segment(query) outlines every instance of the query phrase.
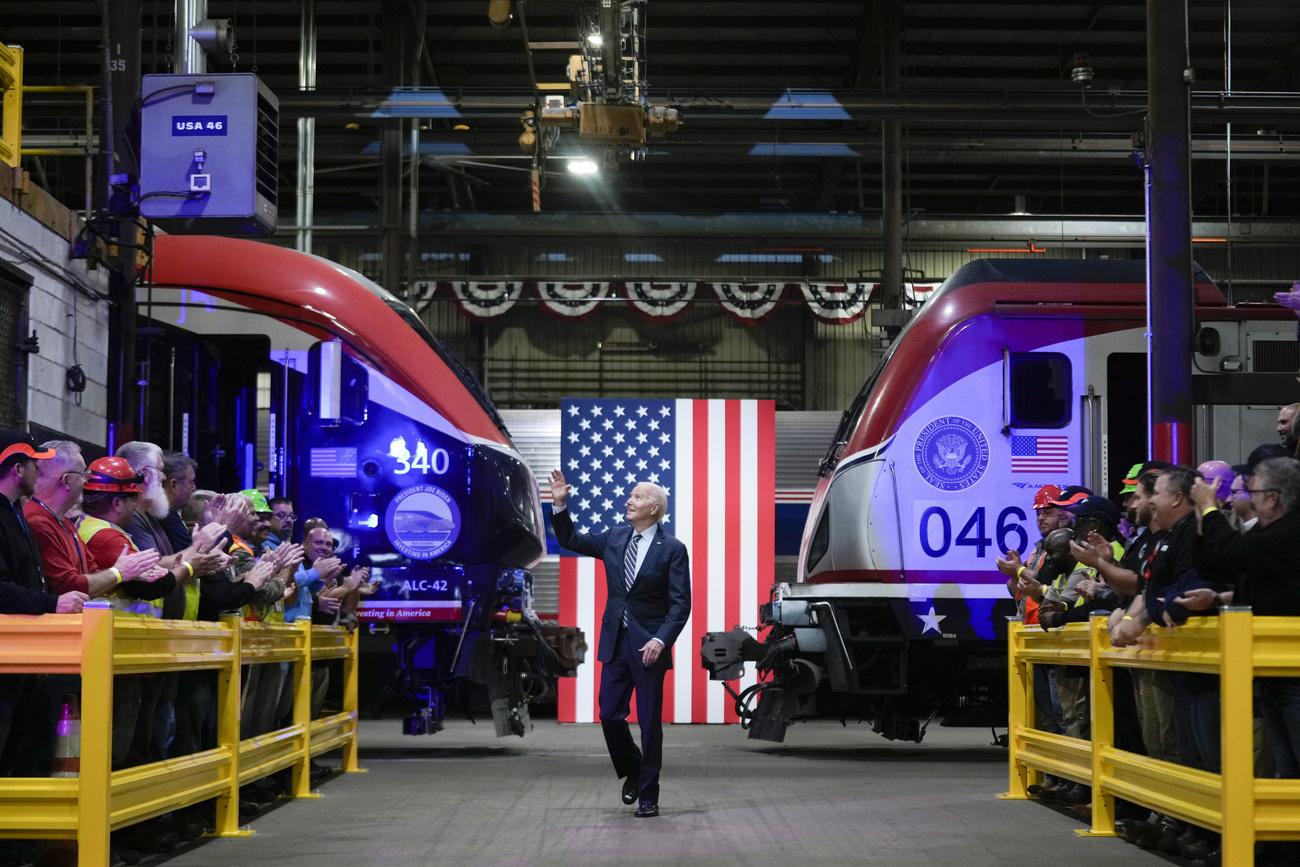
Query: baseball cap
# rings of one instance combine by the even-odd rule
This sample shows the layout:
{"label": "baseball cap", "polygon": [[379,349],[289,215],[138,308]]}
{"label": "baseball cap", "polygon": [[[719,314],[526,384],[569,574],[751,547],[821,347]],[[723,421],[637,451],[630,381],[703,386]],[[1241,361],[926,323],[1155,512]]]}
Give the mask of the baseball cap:
{"label": "baseball cap", "polygon": [[1149,473],[1164,470],[1174,465],[1164,461],[1153,460],[1136,464],[1131,468],[1128,474],[1122,481],[1124,486],[1118,493],[1122,495],[1135,492],[1137,484],[1141,478]]}
{"label": "baseball cap", "polygon": [[1106,521],[1113,527],[1118,525],[1121,515],[1119,508],[1108,498],[1094,495],[1075,503],[1068,507],[1068,511],[1072,512],[1077,518],[1099,518]]}
{"label": "baseball cap", "polygon": [[1086,487],[1075,485],[1064,488],[1061,492],[1059,496],[1049,501],[1050,505],[1061,507],[1068,507],[1080,502],[1092,496],[1092,491]]}
{"label": "baseball cap", "polygon": [[44,460],[55,456],[56,452],[52,449],[41,450],[35,439],[29,434],[23,431],[15,429],[0,430],[0,467],[11,465],[14,461],[22,459],[37,460]]}
{"label": "baseball cap", "polygon": [[251,501],[254,513],[271,513],[272,511],[265,496],[261,491],[254,489],[246,489],[239,492],[242,495],[248,497]]}

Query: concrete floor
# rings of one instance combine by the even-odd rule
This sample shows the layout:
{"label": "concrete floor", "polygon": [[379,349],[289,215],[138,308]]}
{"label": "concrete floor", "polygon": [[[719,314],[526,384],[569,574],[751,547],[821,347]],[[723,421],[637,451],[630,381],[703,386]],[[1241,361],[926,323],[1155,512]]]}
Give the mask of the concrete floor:
{"label": "concrete floor", "polygon": [[169,867],[224,864],[329,867],[388,867],[392,865],[686,865],[959,865],[963,867],[1064,864],[1074,867],[1170,863],[1114,839],[1083,839],[1071,832],[1081,824],[1040,804],[997,800],[1006,783],[1006,751],[989,745],[989,731],[932,728],[923,745],[888,743],[864,728],[822,723],[796,725],[783,746],[750,742],[736,727],[667,727],[661,818],[637,821],[621,803],[598,727],[541,723],[524,739],[496,740],[489,723],[451,722],[445,732],[425,738],[403,738],[397,720],[363,722],[362,762],[370,773],[335,777],[321,787],[321,800],[285,802],[253,821],[253,840],[209,840],[165,860]]}

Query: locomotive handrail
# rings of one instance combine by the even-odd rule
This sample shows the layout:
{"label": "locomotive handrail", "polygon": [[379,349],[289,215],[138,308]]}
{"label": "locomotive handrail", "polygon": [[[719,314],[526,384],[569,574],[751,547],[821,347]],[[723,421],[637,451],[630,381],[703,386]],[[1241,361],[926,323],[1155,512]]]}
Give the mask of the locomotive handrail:
{"label": "locomotive handrail", "polygon": [[[109,863],[109,832],[208,799],[216,800],[216,837],[252,836],[238,822],[239,787],[282,769],[291,768],[293,797],[310,798],[310,758],[341,747],[343,772],[358,773],[358,634],[336,628],[297,624],[245,623],[232,614],[218,623],[176,621],[117,615],[113,610],[88,608],[78,615],[0,616],[0,675],[49,673],[81,675],[79,772],[72,778],[0,778],[0,838],[57,839],[76,840],[80,867],[100,867]],[[187,670],[216,670],[217,747],[125,770],[111,771],[113,676]],[[247,739],[240,739],[240,666],[264,662],[292,664],[292,725]],[[343,708],[339,714],[311,720],[311,663],[326,659],[343,661]]]}
{"label": "locomotive handrail", "polygon": [[[1252,690],[1254,677],[1300,677],[1300,618],[1256,617],[1247,609],[1226,608],[1215,618],[1193,618],[1177,629],[1148,628],[1135,647],[1111,647],[1107,619],[1098,613],[1086,624],[1073,624],[1052,632],[1020,623],[1009,624],[1009,788],[1003,799],[1027,799],[1029,786],[1041,782],[1044,771],[1092,786],[1092,828],[1075,832],[1085,836],[1113,836],[1116,796],[1222,834],[1222,863],[1252,867],[1256,840],[1293,840],[1300,836],[1300,780],[1254,778]],[[1221,772],[1216,774],[1118,749],[1114,742],[1114,700],[1113,669],[1150,669],[1219,675],[1220,685]],[[1033,727],[1033,670],[1035,664],[1088,665],[1091,691],[1091,741],[1040,731]]]}

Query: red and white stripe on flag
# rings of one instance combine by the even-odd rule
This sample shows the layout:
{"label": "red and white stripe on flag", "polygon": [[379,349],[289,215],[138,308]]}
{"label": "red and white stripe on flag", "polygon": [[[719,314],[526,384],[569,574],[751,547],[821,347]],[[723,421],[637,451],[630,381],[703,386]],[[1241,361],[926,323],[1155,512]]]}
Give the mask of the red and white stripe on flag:
{"label": "red and white stripe on flag", "polygon": [[[673,448],[676,487],[670,492],[668,530],[686,545],[691,560],[692,614],[674,647],[674,665],[665,682],[663,721],[679,723],[737,723],[733,702],[721,683],[709,680],[698,659],[703,633],[758,625],[758,606],[766,600],[774,577],[775,465],[775,404],[771,400],[676,400],[676,424]],[[583,628],[591,651],[575,677],[560,679],[559,722],[596,722],[598,717],[598,693],[601,664],[594,659],[607,592],[603,564],[594,558],[562,556],[560,574],[560,622]],[[751,665],[734,689],[740,690],[757,680]]]}

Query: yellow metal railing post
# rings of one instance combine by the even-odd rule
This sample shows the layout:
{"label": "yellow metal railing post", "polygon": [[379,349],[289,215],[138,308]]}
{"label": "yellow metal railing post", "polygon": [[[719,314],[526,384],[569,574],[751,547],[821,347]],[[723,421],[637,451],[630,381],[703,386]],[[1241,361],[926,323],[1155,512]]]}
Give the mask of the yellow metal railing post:
{"label": "yellow metal railing post", "polygon": [[1254,861],[1255,813],[1253,722],[1254,636],[1253,615],[1248,607],[1233,607],[1222,610],[1219,621],[1220,659],[1221,793],[1223,863],[1237,867],[1251,867]]}
{"label": "yellow metal railing post", "polygon": [[1094,612],[1089,620],[1090,644],[1090,658],[1089,663],[1090,685],[1092,796],[1092,820],[1090,829],[1076,831],[1082,836],[1115,836],[1115,795],[1106,792],[1103,784],[1103,762],[1106,753],[1114,745],[1114,699],[1113,668],[1106,664],[1102,654],[1109,645],[1108,612]]}
{"label": "yellow metal railing post", "polygon": [[7,46],[0,44],[0,89],[3,93],[3,120],[0,129],[0,163],[12,167],[19,167],[21,160],[22,97],[23,85],[23,49],[18,46]]}
{"label": "yellow metal railing post", "polygon": [[345,773],[363,773],[367,771],[359,766],[359,733],[360,723],[358,694],[359,690],[359,627],[349,632],[347,639],[348,653],[343,660],[343,711],[352,714],[353,726],[352,735],[343,749],[341,768]]}
{"label": "yellow metal railing post", "polygon": [[998,797],[1005,799],[1025,799],[1029,797],[1027,786],[1040,776],[1039,772],[1019,760],[1019,730],[1032,725],[1033,713],[1033,667],[1023,661],[1020,651],[1023,644],[1022,634],[1026,627],[1022,622],[1008,622],[1007,628],[1009,681],[1008,686],[1009,708],[1008,732],[1009,770],[1008,791]]}
{"label": "yellow metal railing post", "polygon": [[221,621],[232,633],[232,651],[230,664],[219,670],[216,699],[218,720],[217,733],[218,747],[229,755],[229,781],[216,800],[216,835],[223,837],[245,837],[254,835],[252,830],[239,828],[240,729],[241,630],[242,624],[240,615],[225,615]]}
{"label": "yellow metal railing post", "polygon": [[81,867],[99,867],[110,862],[112,721],[113,691],[114,616],[112,609],[87,607],[82,614],[81,657],[81,727],[77,829],[78,863]]}
{"label": "yellow metal railing post", "polygon": [[320,796],[311,792],[310,777],[311,747],[311,690],[312,624],[309,617],[296,622],[304,634],[302,655],[292,663],[293,691],[293,725],[302,731],[301,755],[292,768],[292,784],[294,798],[311,798]]}

